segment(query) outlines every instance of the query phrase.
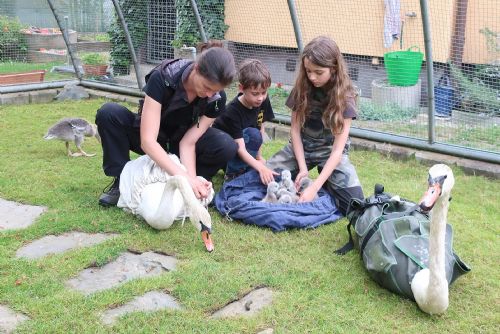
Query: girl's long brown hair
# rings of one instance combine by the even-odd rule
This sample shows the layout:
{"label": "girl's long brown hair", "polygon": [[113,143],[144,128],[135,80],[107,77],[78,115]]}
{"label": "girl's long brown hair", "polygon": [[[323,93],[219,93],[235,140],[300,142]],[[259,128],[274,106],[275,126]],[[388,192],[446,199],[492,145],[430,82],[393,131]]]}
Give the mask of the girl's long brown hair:
{"label": "girl's long brown hair", "polygon": [[347,71],[347,66],[341,53],[337,45],[331,38],[324,36],[320,36],[315,38],[306,45],[301,56],[301,63],[298,75],[295,84],[292,97],[295,103],[294,114],[295,119],[302,127],[310,112],[311,94],[313,86],[309,80],[304,65],[304,59],[309,59],[309,61],[318,66],[323,67],[330,68],[332,74],[329,82],[322,87],[328,97],[328,101],[325,112],[323,114],[322,119],[324,126],[330,128],[333,134],[338,134],[342,132],[344,125],[344,121],[343,112],[350,103],[354,109],[356,93]]}

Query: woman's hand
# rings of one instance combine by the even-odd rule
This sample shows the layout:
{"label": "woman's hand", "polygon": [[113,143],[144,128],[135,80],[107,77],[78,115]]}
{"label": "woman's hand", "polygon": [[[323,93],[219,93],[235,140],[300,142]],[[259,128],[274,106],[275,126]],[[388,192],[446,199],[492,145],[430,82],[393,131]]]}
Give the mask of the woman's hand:
{"label": "woman's hand", "polygon": [[199,177],[189,177],[188,180],[192,188],[195,195],[198,199],[207,198],[212,188],[212,183],[206,180],[198,178]]}

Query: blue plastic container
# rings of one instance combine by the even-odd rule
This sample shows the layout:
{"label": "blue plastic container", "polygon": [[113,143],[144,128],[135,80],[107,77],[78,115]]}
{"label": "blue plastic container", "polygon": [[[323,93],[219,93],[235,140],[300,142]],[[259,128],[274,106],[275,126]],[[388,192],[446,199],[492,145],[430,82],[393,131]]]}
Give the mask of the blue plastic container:
{"label": "blue plastic container", "polygon": [[435,115],[441,117],[451,117],[454,104],[454,88],[447,86],[438,86],[434,88],[435,102]]}

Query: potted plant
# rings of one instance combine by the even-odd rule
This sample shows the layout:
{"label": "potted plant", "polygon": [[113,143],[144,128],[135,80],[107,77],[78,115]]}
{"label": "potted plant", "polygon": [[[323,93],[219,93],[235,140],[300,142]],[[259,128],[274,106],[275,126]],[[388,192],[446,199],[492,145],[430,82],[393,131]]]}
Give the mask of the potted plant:
{"label": "potted plant", "polygon": [[92,76],[102,76],[106,75],[108,64],[108,56],[101,53],[94,52],[92,53],[86,53],[81,56],[82,66],[85,74]]}

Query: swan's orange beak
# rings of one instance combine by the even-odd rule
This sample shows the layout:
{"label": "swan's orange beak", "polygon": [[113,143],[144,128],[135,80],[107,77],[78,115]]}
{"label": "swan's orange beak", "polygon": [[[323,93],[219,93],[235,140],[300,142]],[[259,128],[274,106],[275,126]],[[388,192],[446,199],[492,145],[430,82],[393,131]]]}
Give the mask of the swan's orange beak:
{"label": "swan's orange beak", "polygon": [[419,205],[420,209],[424,212],[429,212],[433,207],[435,203],[441,192],[441,188],[440,184],[432,184],[434,185],[430,185],[428,189],[425,193],[421,200],[419,201]]}
{"label": "swan's orange beak", "polygon": [[201,236],[205,246],[208,252],[212,252],[214,249],[214,245],[211,238],[210,232],[205,230],[201,232]]}
{"label": "swan's orange beak", "polygon": [[429,185],[428,189],[422,198],[419,202],[419,206],[422,212],[428,212],[432,209],[442,192],[442,188],[445,180],[448,177],[445,175],[432,178],[429,174],[428,185]]}

